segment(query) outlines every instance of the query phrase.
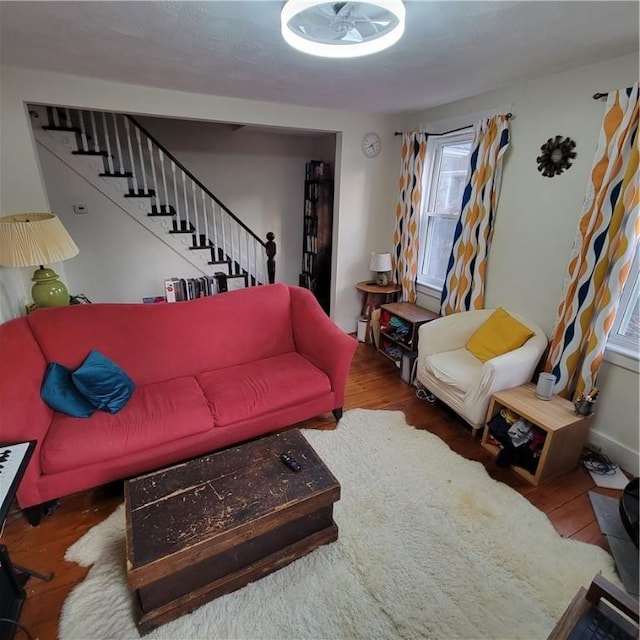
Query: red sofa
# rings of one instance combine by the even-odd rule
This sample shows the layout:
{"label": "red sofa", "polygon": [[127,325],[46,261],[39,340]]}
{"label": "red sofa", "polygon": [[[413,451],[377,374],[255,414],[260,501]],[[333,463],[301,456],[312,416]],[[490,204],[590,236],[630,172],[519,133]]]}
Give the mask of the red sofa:
{"label": "red sofa", "polygon": [[[337,419],[341,416],[347,375],[357,342],[341,330],[327,317],[309,290],[277,283],[176,304],[92,304],[40,310],[0,325],[0,443],[34,440],[38,442],[16,497],[32,522],[39,521],[45,504],[56,498],[154,469],[261,435],[332,410]],[[125,407],[115,415],[98,410],[89,418],[77,418],[51,410],[39,395],[47,362],[58,362],[74,370],[94,348],[117,363],[133,380],[137,387]]]}

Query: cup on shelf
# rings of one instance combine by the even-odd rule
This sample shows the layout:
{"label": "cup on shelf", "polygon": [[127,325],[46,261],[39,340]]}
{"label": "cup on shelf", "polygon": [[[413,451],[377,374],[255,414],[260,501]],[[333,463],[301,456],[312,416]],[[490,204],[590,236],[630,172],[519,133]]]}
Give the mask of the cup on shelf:
{"label": "cup on shelf", "polygon": [[556,377],[553,373],[542,372],[539,375],[535,393],[538,398],[542,400],[550,400],[553,395],[553,389],[556,383]]}

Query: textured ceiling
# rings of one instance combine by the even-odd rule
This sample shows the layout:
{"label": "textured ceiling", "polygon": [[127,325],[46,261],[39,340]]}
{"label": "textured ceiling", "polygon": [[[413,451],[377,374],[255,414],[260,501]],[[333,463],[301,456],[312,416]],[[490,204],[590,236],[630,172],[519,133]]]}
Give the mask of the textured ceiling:
{"label": "textured ceiling", "polygon": [[402,40],[391,49],[369,57],[342,61],[315,58],[292,50],[281,38],[279,21],[280,1],[233,1],[199,2],[109,2],[53,2],[0,1],[0,62],[6,65],[57,71],[109,80],[207,94],[310,106],[383,113],[428,108],[547,74],[638,50],[639,3],[635,1],[523,1],[407,1],[407,27]]}

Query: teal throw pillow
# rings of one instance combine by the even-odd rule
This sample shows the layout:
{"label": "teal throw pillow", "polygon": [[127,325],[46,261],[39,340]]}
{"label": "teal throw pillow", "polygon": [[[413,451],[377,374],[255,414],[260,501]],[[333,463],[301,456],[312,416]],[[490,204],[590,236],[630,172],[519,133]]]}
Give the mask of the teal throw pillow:
{"label": "teal throw pillow", "polygon": [[41,388],[41,397],[48,406],[55,410],[75,417],[84,418],[90,417],[96,409],[80,392],[76,387],[72,379],[72,370],[58,363],[53,362],[48,364]]}
{"label": "teal throw pillow", "polygon": [[92,350],[82,364],[72,374],[72,378],[76,387],[91,404],[97,408],[115,414],[123,408],[130,398],[135,388],[135,384],[119,366],[107,357],[96,350]]}

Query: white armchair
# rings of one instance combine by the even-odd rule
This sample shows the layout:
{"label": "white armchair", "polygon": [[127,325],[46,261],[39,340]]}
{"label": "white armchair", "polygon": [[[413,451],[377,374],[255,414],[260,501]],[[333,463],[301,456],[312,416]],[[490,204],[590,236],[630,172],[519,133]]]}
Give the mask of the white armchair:
{"label": "white armchair", "polygon": [[416,379],[431,393],[450,407],[471,425],[475,434],[483,427],[490,398],[495,392],[521,385],[531,380],[537,365],[548,343],[545,333],[537,324],[516,314],[510,314],[535,333],[519,348],[484,362],[475,357],[465,346],[471,336],[489,317],[496,309],[485,309],[458,313],[443,317],[422,325],[419,329],[418,340],[418,356],[416,364]]}

